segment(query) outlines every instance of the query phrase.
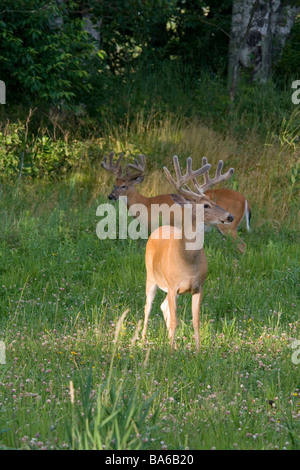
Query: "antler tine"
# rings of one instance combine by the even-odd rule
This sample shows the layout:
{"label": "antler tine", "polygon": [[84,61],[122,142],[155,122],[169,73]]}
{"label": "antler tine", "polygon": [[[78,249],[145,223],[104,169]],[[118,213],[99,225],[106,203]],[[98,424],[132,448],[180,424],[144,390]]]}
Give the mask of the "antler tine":
{"label": "antler tine", "polygon": [[[175,154],[173,160],[177,181],[175,181],[166,167],[163,168],[170,183],[175,187],[178,192],[188,199],[198,199],[203,196],[205,191],[210,187],[229,179],[234,174],[234,170],[232,167],[222,176],[223,161],[221,159],[218,163],[215,177],[212,179],[209,178],[209,170],[212,166],[207,161],[207,157],[203,157],[202,162],[202,167],[194,171],[192,169],[192,160],[189,156],[187,160],[187,171],[185,175],[182,175],[179,163],[178,158]],[[191,180],[197,192],[192,191],[186,184]],[[197,180],[199,175],[204,175],[204,184],[200,185]]]}
{"label": "antler tine", "polygon": [[[209,171],[207,171],[204,175],[204,179],[207,184],[209,181]],[[207,158],[205,157],[202,158],[202,163],[203,165],[207,163]]]}
{"label": "antler tine", "polygon": [[112,173],[118,177],[120,177],[122,174],[122,167],[120,166],[120,162],[124,154],[123,152],[120,154],[115,164],[113,164],[114,151],[109,154],[109,164],[107,161],[107,156],[104,156],[104,159],[102,163],[101,161],[101,166],[106,170]]}
{"label": "antler tine", "polygon": [[[136,157],[134,160],[134,163],[131,163],[126,166],[126,172],[128,177],[136,177],[145,173],[146,167],[146,159],[145,155],[140,154],[139,157],[139,162]],[[129,168],[133,169],[137,171],[137,173],[131,173],[129,170]]]}
{"label": "antler tine", "polygon": [[[197,189],[202,192],[204,193],[207,189],[229,179],[233,174],[235,169],[231,168],[223,175],[222,174],[223,162],[221,159],[218,163],[215,176],[212,180],[209,176],[209,171],[205,172],[204,176],[204,180],[205,180],[204,184],[200,186],[197,182],[193,182],[195,184],[197,183]],[[207,158],[203,157],[202,161],[203,165],[207,163]]]}
{"label": "antler tine", "polygon": [[168,170],[165,166],[164,169],[165,173],[170,183],[175,186],[176,190],[185,197],[189,199],[198,198],[203,193],[195,193],[187,186],[187,182],[191,181],[195,184],[196,178],[202,174],[208,172],[211,166],[210,164],[206,164],[199,169],[194,171],[192,169],[192,161],[191,157],[188,157],[187,162],[187,171],[185,175],[182,175],[179,164],[178,156],[174,155],[173,160],[174,166],[177,179],[177,183],[173,178]]}
{"label": "antler tine", "polygon": [[118,167],[120,166],[120,162],[122,159],[124,155],[124,152],[121,152],[116,162],[116,166]]}
{"label": "antler tine", "polygon": [[176,154],[173,158],[173,162],[176,175],[178,181],[176,184],[175,182],[176,190],[178,186],[179,188],[182,178],[182,176],[179,163],[178,157]]}
{"label": "antler tine", "polygon": [[110,165],[111,161],[111,155],[113,158],[114,153],[112,151],[109,156],[109,165],[107,162],[107,157],[105,154],[103,161],[102,163],[101,161],[101,166],[108,170],[109,172],[109,169],[108,169]]}

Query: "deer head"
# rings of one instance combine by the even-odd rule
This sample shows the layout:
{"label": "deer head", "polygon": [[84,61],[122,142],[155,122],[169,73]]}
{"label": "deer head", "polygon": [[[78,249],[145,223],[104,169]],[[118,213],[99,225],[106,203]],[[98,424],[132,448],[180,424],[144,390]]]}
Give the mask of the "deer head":
{"label": "deer head", "polygon": [[136,158],[133,163],[127,164],[124,173],[120,164],[124,153],[121,153],[116,162],[117,163],[113,163],[114,152],[109,155],[109,159],[105,156],[103,161],[101,164],[103,168],[116,176],[114,186],[112,191],[108,197],[111,200],[117,200],[121,196],[127,196],[134,190],[134,186],[142,182],[144,178],[145,174],[146,166],[146,160],[144,155],[139,155],[139,162]]}
{"label": "deer head", "polygon": [[[223,161],[221,159],[217,166],[216,174],[214,178],[210,180],[209,172],[211,165],[207,163],[206,157],[203,157],[202,162],[203,166],[197,170],[193,171],[192,168],[192,160],[189,156],[187,160],[187,170],[185,175],[182,175],[177,155],[173,156],[173,162],[177,179],[177,181],[175,181],[166,167],[163,168],[170,183],[176,188],[177,192],[183,196],[193,204],[204,204],[204,221],[207,225],[220,224],[230,224],[233,220],[233,216],[229,213],[220,207],[207,196],[205,195],[205,191],[209,188],[229,179],[232,175],[234,171],[232,167],[222,176]],[[197,178],[202,175],[204,176],[204,183],[200,185]],[[194,186],[195,190],[193,192],[187,184],[191,181]]]}

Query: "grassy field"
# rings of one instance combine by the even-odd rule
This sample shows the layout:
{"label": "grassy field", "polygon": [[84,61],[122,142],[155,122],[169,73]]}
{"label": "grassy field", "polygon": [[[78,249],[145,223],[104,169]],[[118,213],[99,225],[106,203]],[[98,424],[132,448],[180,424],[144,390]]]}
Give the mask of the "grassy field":
{"label": "grassy field", "polygon": [[208,274],[201,311],[201,351],[196,354],[191,321],[191,301],[188,295],[179,298],[178,350],[170,353],[166,329],[159,306],[163,298],[162,292],[157,295],[149,322],[147,343],[142,347],[140,333],[145,298],[145,240],[99,240],[96,235],[96,207],[106,200],[112,182],[99,167],[71,174],[60,181],[40,180],[28,183],[24,178],[18,190],[8,184],[1,185],[0,278],[0,338],[6,345],[6,364],[0,365],[0,448],[37,449],[300,449],[300,381],[297,351],[292,348],[293,342],[300,339],[299,308],[300,253],[297,220],[298,207],[294,197],[294,178],[298,152],[285,128],[286,141],[272,141],[271,137],[260,146],[252,136],[240,147],[234,139],[221,137],[215,131],[166,121],[164,125],[146,130],[140,123],[132,135],[126,130],[126,137],[111,133],[109,143],[117,152],[123,148],[135,149],[162,156],[151,162],[151,170],[141,190],[145,194],[160,193],[166,187],[160,167],[176,153],[183,158],[191,154],[195,161],[204,155],[215,161],[222,157],[237,169],[232,186],[247,194],[253,206],[252,230],[249,234],[242,225],[241,235],[247,244],[247,252],[241,256],[229,239],[225,240],[215,230],[205,236],[205,249],[208,259]]}

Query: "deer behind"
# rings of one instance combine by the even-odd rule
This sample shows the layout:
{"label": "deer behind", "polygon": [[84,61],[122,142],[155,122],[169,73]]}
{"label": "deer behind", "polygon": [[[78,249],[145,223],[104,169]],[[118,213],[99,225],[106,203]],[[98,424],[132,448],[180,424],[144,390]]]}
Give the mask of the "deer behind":
{"label": "deer behind", "polygon": [[[147,197],[139,193],[136,186],[144,180],[146,168],[146,159],[144,155],[139,155],[139,160],[135,159],[133,163],[127,165],[124,172],[121,166],[121,161],[123,157],[122,152],[114,164],[113,159],[115,153],[111,153],[108,160],[105,156],[101,166],[116,177],[112,191],[108,196],[110,200],[114,201],[118,200],[121,196],[127,196],[127,207],[130,213],[131,208],[136,204],[143,204],[147,211],[147,221],[141,220],[142,223],[146,223],[150,232],[153,227],[151,224],[151,206],[155,204],[160,205],[165,204],[172,206],[174,203],[182,205],[189,201],[179,194],[163,194],[152,197]],[[238,236],[237,229],[244,216],[246,216],[247,230],[250,231],[250,222],[251,212],[249,203],[244,195],[236,191],[225,188],[214,188],[205,191],[205,195],[218,205],[234,216],[233,222],[225,226],[222,224],[216,224],[217,229],[226,236],[231,235],[234,240],[238,240],[238,248],[240,252],[244,252],[246,248],[245,242]],[[173,215],[170,213],[170,225],[174,223]],[[206,230],[209,231],[208,225]]]}

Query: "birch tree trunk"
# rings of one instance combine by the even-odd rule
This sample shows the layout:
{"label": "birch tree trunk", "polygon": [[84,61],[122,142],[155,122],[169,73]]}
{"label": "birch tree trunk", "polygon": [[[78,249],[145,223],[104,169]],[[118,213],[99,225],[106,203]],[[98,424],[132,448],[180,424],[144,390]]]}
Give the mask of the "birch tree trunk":
{"label": "birch tree trunk", "polygon": [[229,49],[229,80],[231,99],[233,100],[236,90],[237,84],[241,69],[245,69],[250,72],[253,80],[262,82],[266,82],[271,75],[272,67],[279,59],[284,46],[295,20],[300,11],[300,7],[296,5],[295,1],[287,2],[283,0],[234,0],[233,3],[230,42]]}
{"label": "birch tree trunk", "polygon": [[84,25],[84,30],[88,32],[90,34],[94,41],[96,50],[99,51],[100,45],[100,30],[101,20],[99,20],[95,22],[94,23],[89,15],[85,15],[84,17],[83,15]]}

